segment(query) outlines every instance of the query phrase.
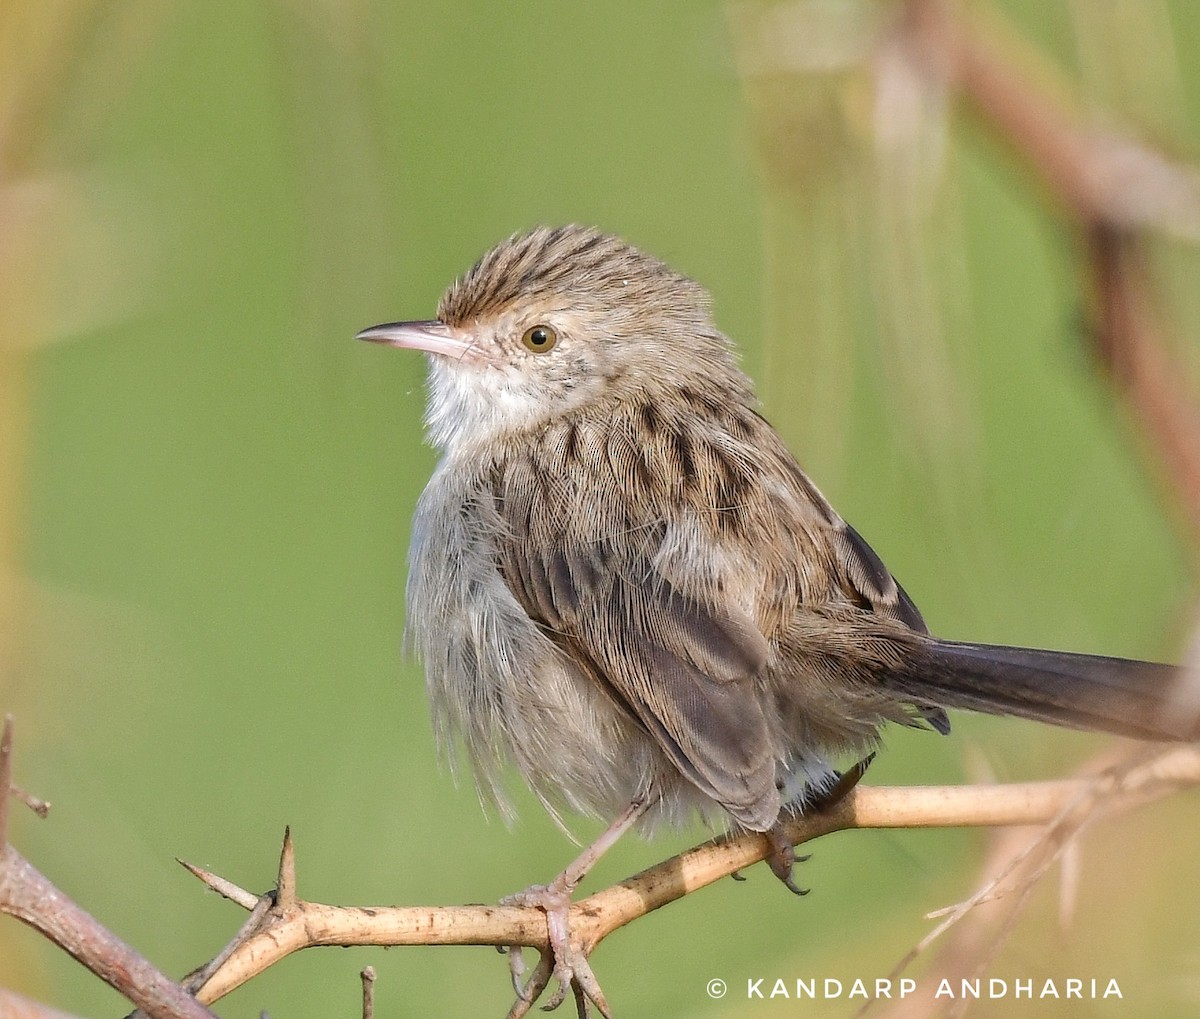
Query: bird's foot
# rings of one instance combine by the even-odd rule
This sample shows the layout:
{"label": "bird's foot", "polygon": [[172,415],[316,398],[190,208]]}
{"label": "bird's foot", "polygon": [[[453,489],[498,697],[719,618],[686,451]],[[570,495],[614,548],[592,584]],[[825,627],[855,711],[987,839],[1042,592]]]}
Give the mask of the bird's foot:
{"label": "bird's foot", "polygon": [[[863,777],[875,756],[873,752],[842,773],[835,773],[836,779],[832,785],[802,801],[784,806],[783,815],[794,816],[806,812],[818,812],[830,810],[848,795]],[[798,895],[806,895],[810,889],[802,889],[795,884],[792,877],[794,863],[808,861],[809,856],[796,856],[793,843],[785,831],[782,819],[764,834],[770,848],[767,861],[773,873],[789,890]]]}
{"label": "bird's foot", "polygon": [[549,1011],[558,1008],[570,990],[574,995],[578,1016],[585,1019],[589,1012],[589,1003],[594,1004],[605,1019],[611,1019],[610,1009],[588,962],[588,957],[596,942],[572,936],[570,925],[571,895],[597,861],[657,799],[647,791],[634,798],[595,841],[589,846],[549,885],[535,886],[503,900],[503,904],[542,909],[547,919],[547,945],[533,974],[523,983],[524,966],[519,947],[513,946],[507,950],[516,998],[508,1019],[521,1019],[554,977],[560,985],[542,1009]]}
{"label": "bird's foot", "polygon": [[561,877],[547,885],[537,885],[501,900],[501,904],[537,908],[545,913],[547,921],[548,945],[532,975],[525,981],[525,969],[520,947],[512,946],[508,948],[509,968],[517,998],[507,1019],[521,1019],[554,978],[559,986],[541,1009],[549,1012],[560,1006],[570,990],[574,997],[578,1015],[582,1019],[589,1014],[589,1002],[593,1004],[605,1019],[612,1019],[607,1001],[587,959],[591,946],[582,945],[571,936],[569,918],[573,888]]}
{"label": "bird's foot", "polygon": [[811,889],[801,888],[794,883],[792,875],[794,863],[807,861],[809,856],[796,856],[792,842],[785,832],[782,823],[777,821],[773,827],[764,833],[770,849],[767,861],[773,873],[790,891],[799,896],[807,895]]}

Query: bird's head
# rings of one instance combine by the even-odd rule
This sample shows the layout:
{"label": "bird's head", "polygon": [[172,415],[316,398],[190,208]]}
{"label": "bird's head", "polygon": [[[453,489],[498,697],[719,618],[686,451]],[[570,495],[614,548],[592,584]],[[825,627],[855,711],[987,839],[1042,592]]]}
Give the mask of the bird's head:
{"label": "bird's head", "polygon": [[738,369],[729,343],[711,321],[709,295],[700,285],[618,238],[583,226],[540,228],[509,238],[489,251],[443,295],[434,321],[386,323],[358,333],[360,339],[426,351],[431,361],[427,422],[432,442],[446,449],[532,430],[561,415],[598,407],[606,400],[654,396],[684,384],[738,389],[737,397],[749,399],[749,383]]}

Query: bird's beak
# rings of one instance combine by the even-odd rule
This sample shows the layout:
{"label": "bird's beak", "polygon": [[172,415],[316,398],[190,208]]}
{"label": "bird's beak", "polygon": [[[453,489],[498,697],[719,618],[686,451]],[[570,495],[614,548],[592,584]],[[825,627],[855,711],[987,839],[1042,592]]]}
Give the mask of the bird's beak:
{"label": "bird's beak", "polygon": [[475,355],[478,350],[475,346],[452,335],[448,327],[438,320],[387,323],[373,326],[357,333],[355,339],[443,355],[457,360]]}

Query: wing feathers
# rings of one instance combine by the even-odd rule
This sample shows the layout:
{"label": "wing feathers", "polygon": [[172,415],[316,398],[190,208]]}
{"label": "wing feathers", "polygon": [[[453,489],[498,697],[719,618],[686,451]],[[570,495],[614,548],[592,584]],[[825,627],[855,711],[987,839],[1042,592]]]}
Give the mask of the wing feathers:
{"label": "wing feathers", "polygon": [[[491,476],[496,509],[505,524],[496,536],[498,569],[524,611],[653,738],[678,771],[745,824],[764,829],[778,813],[777,760],[791,755],[765,714],[774,710],[767,674],[775,651],[768,633],[792,626],[798,614],[833,603],[883,616],[924,633],[921,616],[865,541],[836,515],[762,419],[733,407],[729,421],[716,419],[722,408],[695,396],[696,414],[687,420],[658,405],[616,407],[611,418],[584,417],[551,425],[540,439],[495,465]],[[756,555],[763,556],[762,574],[754,576]],[[930,707],[935,725],[945,717]]]}

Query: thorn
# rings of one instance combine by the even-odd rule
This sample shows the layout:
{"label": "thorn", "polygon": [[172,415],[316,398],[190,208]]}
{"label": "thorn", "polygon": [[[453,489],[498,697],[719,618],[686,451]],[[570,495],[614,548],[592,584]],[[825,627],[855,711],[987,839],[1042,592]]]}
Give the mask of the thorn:
{"label": "thorn", "polygon": [[276,906],[278,911],[291,910],[296,904],[296,878],[294,849],[290,830],[290,826],[286,826],[280,860],[276,890]]}
{"label": "thorn", "polygon": [[42,819],[47,817],[51,809],[51,803],[36,796],[15,785],[10,784],[10,790],[12,795],[19,800]]}
{"label": "thorn", "polygon": [[374,986],[376,978],[376,972],[372,966],[367,966],[361,972],[363,998],[362,1019],[373,1019],[374,1011]]}
{"label": "thorn", "polygon": [[247,910],[253,910],[260,898],[231,882],[213,873],[176,857],[177,862],[208,887],[222,896]]}

